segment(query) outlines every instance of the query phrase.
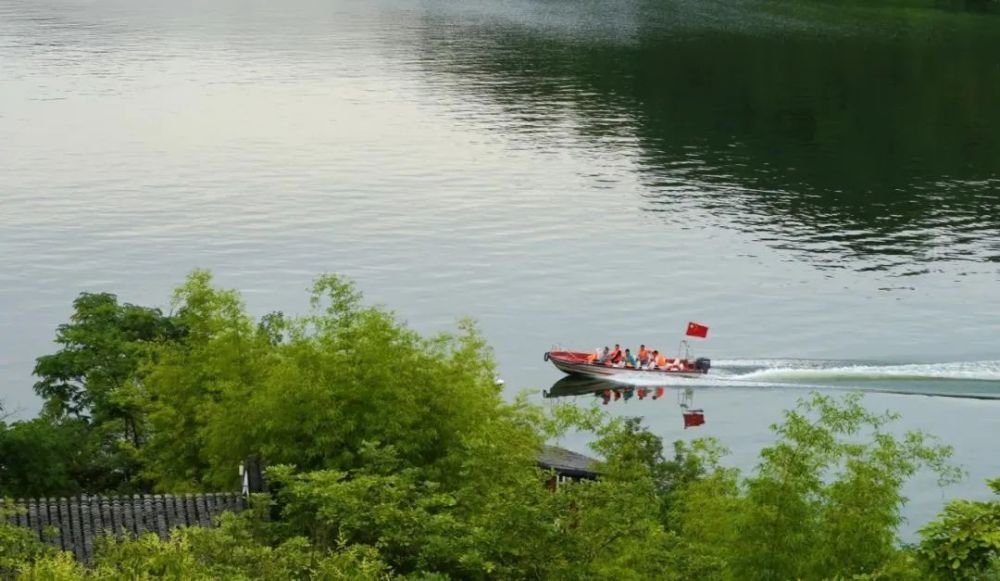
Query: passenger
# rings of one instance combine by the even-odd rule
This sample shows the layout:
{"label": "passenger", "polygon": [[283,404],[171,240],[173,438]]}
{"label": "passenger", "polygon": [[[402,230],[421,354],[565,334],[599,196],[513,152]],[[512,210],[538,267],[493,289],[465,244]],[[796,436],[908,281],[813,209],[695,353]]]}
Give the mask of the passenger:
{"label": "passenger", "polygon": [[625,349],[625,367],[633,368],[638,369],[639,367],[639,361],[631,353],[629,349]]}
{"label": "passenger", "polygon": [[609,355],[609,349],[606,345],[603,350],[599,350],[595,363],[600,364],[604,364],[607,359]]}
{"label": "passenger", "polygon": [[638,354],[638,359],[640,366],[647,366],[650,355],[644,344],[640,346]]}
{"label": "passenger", "polygon": [[657,353],[659,352],[655,350],[649,353],[645,364],[642,369],[649,370],[655,370],[655,360]]}
{"label": "passenger", "polygon": [[613,366],[619,366],[623,359],[623,355],[619,344],[616,344],[614,350],[610,354],[606,360],[604,364],[609,364]]}
{"label": "passenger", "polygon": [[657,368],[662,369],[666,369],[667,365],[667,361],[664,355],[660,353],[654,351],[655,359],[655,364]]}

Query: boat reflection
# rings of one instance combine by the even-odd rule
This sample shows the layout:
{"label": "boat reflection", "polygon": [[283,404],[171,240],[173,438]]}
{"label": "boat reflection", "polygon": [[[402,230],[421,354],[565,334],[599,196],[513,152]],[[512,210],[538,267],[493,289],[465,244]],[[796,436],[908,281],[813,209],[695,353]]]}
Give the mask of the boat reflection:
{"label": "boat reflection", "polygon": [[593,378],[566,376],[554,383],[550,389],[542,391],[545,398],[554,398],[572,396],[593,395],[603,399],[605,405],[615,401],[628,401],[632,399],[644,400],[649,399],[656,400],[662,398],[666,392],[666,386],[633,385]]}
{"label": "boat reflection", "polygon": [[[572,376],[566,376],[555,382],[549,390],[543,390],[543,397],[548,398],[583,396],[591,395],[600,398],[605,406],[615,402],[627,402],[634,399],[643,400],[660,400],[666,395],[667,386],[631,385],[601,379]],[[682,415],[684,429],[705,425],[704,409],[694,407],[694,390],[690,387],[676,388],[677,402]]]}

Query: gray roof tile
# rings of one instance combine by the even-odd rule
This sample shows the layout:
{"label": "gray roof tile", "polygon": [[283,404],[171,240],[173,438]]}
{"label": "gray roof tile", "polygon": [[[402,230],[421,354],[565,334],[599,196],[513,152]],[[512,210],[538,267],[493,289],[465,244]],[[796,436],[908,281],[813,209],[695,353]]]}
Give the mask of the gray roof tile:
{"label": "gray roof tile", "polygon": [[[88,562],[92,559],[95,538],[105,534],[112,534],[120,538],[126,533],[133,536],[153,532],[165,539],[174,528],[190,526],[211,526],[217,516],[226,511],[238,512],[245,507],[245,499],[239,494],[221,493],[186,495],[84,496],[69,498],[49,498],[8,500],[0,499],[0,506],[16,505],[24,509],[9,518],[10,522],[33,529],[41,540],[59,549],[72,552],[79,561]],[[47,531],[51,527],[55,530]]]}
{"label": "gray roof tile", "polygon": [[538,462],[539,466],[572,476],[579,476],[596,477],[598,473],[596,467],[598,460],[560,447],[546,445],[542,447]]}

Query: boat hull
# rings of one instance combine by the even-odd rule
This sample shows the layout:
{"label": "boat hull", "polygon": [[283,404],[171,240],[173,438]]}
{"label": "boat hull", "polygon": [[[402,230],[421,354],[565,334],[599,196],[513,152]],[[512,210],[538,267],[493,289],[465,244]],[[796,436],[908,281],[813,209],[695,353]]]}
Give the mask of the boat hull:
{"label": "boat hull", "polygon": [[631,368],[616,367],[587,362],[585,358],[586,354],[571,352],[566,352],[567,354],[548,352],[546,357],[556,368],[570,375],[593,378],[597,378],[626,381],[639,379],[645,381],[653,380],[658,381],[668,381],[674,378],[697,378],[705,375],[706,371],[693,368],[670,370],[643,370]]}

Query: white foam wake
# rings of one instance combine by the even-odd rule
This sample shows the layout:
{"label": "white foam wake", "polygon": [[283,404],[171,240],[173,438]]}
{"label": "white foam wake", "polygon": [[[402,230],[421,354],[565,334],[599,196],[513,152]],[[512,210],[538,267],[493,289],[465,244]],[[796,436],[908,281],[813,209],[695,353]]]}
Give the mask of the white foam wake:
{"label": "white foam wake", "polygon": [[712,371],[729,380],[762,382],[789,381],[799,382],[850,381],[902,381],[909,380],[1000,381],[1000,360],[909,364],[891,364],[859,363],[813,360],[776,359],[772,360],[726,360],[713,362]]}

